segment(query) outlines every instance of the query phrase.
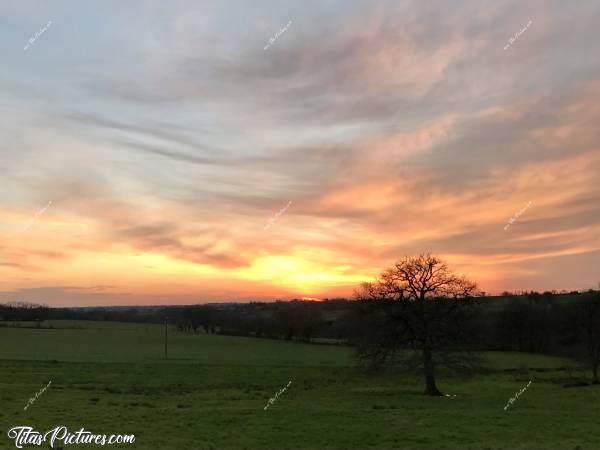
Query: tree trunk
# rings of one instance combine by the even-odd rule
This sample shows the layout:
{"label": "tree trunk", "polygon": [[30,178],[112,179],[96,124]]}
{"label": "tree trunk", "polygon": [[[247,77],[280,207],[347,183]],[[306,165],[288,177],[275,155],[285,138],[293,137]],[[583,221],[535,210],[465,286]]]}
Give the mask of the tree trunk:
{"label": "tree trunk", "polygon": [[434,367],[432,357],[431,349],[426,343],[423,348],[423,360],[425,380],[425,384],[426,386],[424,394],[426,395],[439,396],[444,395],[437,389],[435,381],[434,372]]}

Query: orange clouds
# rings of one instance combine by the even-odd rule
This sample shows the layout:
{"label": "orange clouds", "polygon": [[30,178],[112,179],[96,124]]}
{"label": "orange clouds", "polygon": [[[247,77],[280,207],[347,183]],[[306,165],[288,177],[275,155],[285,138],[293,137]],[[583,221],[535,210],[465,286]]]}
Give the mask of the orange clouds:
{"label": "orange clouds", "polygon": [[[583,288],[596,284],[594,269],[600,262],[600,195],[599,68],[589,53],[596,31],[597,6],[562,3],[505,6],[464,3],[432,6],[410,1],[377,6],[344,2],[291,11],[284,5],[232,8],[218,1],[201,10],[182,5],[119,6],[128,27],[97,28],[83,20],[96,47],[53,44],[52,70],[45,70],[43,79],[33,79],[31,67],[11,58],[0,105],[9,125],[0,130],[3,183],[0,202],[0,275],[4,283],[0,297],[61,304],[160,303],[351,295],[353,288],[402,256],[431,251],[477,281],[483,290]],[[262,48],[274,29],[291,19],[294,24],[267,53]],[[509,36],[530,18],[536,23],[507,51],[501,50]],[[24,234],[19,231],[48,200],[53,203]],[[506,222],[531,200],[533,204],[505,231]],[[288,207],[267,230],[264,225],[288,203]],[[87,17],[85,11],[75,6],[72,17]],[[111,51],[118,46],[126,57],[115,59]]]}

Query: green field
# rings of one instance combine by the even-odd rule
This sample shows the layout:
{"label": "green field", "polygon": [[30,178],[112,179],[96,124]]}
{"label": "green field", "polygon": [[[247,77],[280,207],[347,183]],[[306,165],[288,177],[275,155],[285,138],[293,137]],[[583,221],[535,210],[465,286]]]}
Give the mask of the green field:
{"label": "green field", "polygon": [[[372,448],[455,449],[600,449],[600,386],[571,388],[561,387],[574,364],[568,360],[522,354],[486,353],[486,366],[491,372],[467,378],[439,374],[438,387],[455,397],[422,397],[422,380],[416,376],[389,372],[372,377],[356,371],[350,348],[226,336],[182,334],[169,330],[169,361],[164,359],[164,327],[157,325],[55,321],[52,329],[0,328],[0,420],[2,427],[1,449],[16,448],[6,432],[13,426],[28,425],[42,432],[63,424],[73,431],[83,428],[98,434],[136,434],[136,443],[102,448],[171,449],[359,449]],[[531,380],[532,384],[507,412],[503,409],[509,399]],[[51,381],[51,386],[24,412],[26,401]],[[291,380],[291,386],[265,411],[266,402]],[[69,449],[97,447],[92,444],[64,446]]]}

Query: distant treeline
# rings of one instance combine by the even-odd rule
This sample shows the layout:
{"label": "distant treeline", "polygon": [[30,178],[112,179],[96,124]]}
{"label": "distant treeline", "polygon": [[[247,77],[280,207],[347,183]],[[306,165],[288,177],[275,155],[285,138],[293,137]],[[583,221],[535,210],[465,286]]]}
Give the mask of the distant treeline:
{"label": "distant treeline", "polygon": [[[319,342],[353,343],[364,338],[369,331],[378,327],[372,321],[372,315],[365,314],[363,302],[341,298],[318,301],[287,301],[197,305],[183,306],[142,307],[52,308],[42,305],[23,303],[0,304],[0,323],[8,321],[36,322],[39,327],[46,320],[87,320],[156,323],[162,323],[166,320],[181,332],[195,333],[199,332],[230,335]],[[591,290],[583,293],[574,292],[567,294],[530,292],[502,297],[480,297],[477,313],[464,325],[476,330],[477,339],[472,346],[477,350],[511,351],[549,354],[572,353],[573,347],[584,342],[586,330],[586,319],[590,305],[600,297],[600,291]]]}
{"label": "distant treeline", "polygon": [[263,337],[277,339],[309,341],[314,338],[345,340],[351,336],[349,316],[354,308],[354,302],[344,299],[336,299],[319,302],[307,301],[279,301],[272,303],[259,303],[220,305],[198,305],[168,308],[165,312],[180,331],[195,333],[199,330],[210,333],[245,336]]}
{"label": "distant treeline", "polygon": [[113,308],[114,307],[105,308],[101,307],[87,308],[49,307],[44,305],[22,302],[13,302],[6,304],[0,304],[0,324],[3,322],[36,322],[39,327],[44,320],[85,320],[108,321],[134,322],[151,323],[161,323],[161,315],[162,308],[158,310],[135,307]]}
{"label": "distant treeline", "polygon": [[231,335],[265,337],[277,339],[301,339],[307,341],[314,337],[337,339],[347,339],[351,334],[351,330],[344,328],[350,326],[350,320],[339,320],[351,312],[355,302],[345,299],[330,299],[320,302],[310,302],[297,300],[270,302],[256,302],[245,304],[236,303],[153,307],[144,306],[121,307],[51,308],[43,305],[20,302],[0,305],[0,324],[8,322],[37,322],[34,326],[41,327],[44,320],[85,320],[154,323],[162,323],[166,320],[180,331],[194,333],[200,332]]}

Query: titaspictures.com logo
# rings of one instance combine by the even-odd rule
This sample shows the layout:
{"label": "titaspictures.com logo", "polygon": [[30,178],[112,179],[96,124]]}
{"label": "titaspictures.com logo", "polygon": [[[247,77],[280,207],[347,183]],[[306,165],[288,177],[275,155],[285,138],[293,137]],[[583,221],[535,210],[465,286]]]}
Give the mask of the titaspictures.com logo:
{"label": "titaspictures.com logo", "polygon": [[15,446],[22,449],[24,445],[35,445],[39,446],[48,441],[51,448],[55,448],[56,444],[62,442],[63,445],[84,444],[106,445],[119,444],[127,444],[134,443],[135,439],[134,435],[114,435],[95,434],[82,428],[74,433],[69,432],[66,426],[58,426],[50,430],[43,434],[35,430],[29,426],[18,426],[11,428],[8,432],[8,437],[15,440]]}

